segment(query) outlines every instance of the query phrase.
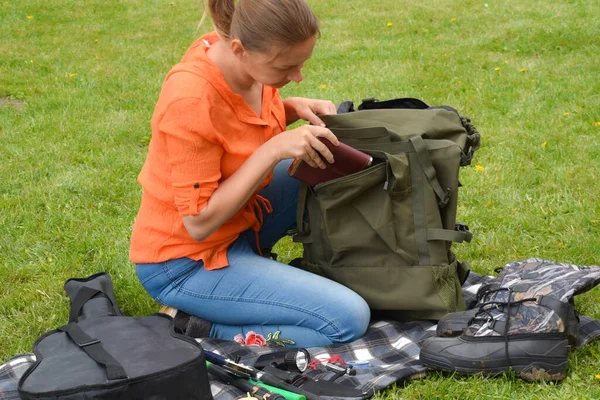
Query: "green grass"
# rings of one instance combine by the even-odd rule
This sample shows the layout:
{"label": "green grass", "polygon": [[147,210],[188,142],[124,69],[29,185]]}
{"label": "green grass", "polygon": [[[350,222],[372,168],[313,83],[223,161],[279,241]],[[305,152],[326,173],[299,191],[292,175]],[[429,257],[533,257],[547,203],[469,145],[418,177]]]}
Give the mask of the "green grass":
{"label": "green grass", "polygon": [[[336,102],[366,98],[418,97],[433,105],[450,104],[469,116],[482,133],[483,144],[472,166],[463,169],[459,217],[476,233],[473,243],[455,247],[460,258],[469,261],[476,272],[487,274],[508,262],[534,256],[586,265],[600,264],[600,84],[597,59],[600,52],[600,3],[588,0],[556,1],[458,1],[426,0],[415,2],[395,0],[311,1],[322,22],[322,36],[300,84],[290,84],[281,94],[331,99]],[[149,121],[165,74],[199,33],[196,29],[201,13],[198,0],[40,1],[1,0],[0,19],[3,34],[0,59],[0,261],[0,363],[17,354],[31,351],[32,342],[41,334],[65,322],[69,303],[61,286],[66,279],[108,270],[113,278],[120,306],[131,316],[155,312],[157,307],[139,284],[128,256],[129,236],[141,194],[136,178],[144,159],[150,135]],[[511,376],[496,378],[458,377],[436,374],[384,392],[381,397],[404,399],[491,399],[600,398],[600,342],[571,353],[568,378],[560,384],[527,384]],[[580,313],[600,318],[597,288],[576,298]],[[302,250],[286,240],[276,249],[285,260],[300,255]]]}

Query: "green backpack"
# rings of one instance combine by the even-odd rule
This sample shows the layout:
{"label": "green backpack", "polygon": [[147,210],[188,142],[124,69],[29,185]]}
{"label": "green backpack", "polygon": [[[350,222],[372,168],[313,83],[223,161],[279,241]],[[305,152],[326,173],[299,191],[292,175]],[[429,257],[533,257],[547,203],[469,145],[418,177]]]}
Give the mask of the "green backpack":
{"label": "green backpack", "polygon": [[364,101],[355,112],[351,102],[342,103],[336,115],[321,116],[326,125],[341,141],[372,156],[374,164],[360,172],[310,187],[302,183],[297,213],[297,231],[293,241],[304,243],[303,265],[306,269],[321,272],[326,276],[354,290],[364,298],[375,313],[400,320],[419,319],[438,319],[448,313],[464,309],[461,286],[469,272],[468,266],[458,261],[451,250],[452,242],[469,242],[472,236],[466,225],[456,224],[459,167],[470,164],[474,152],[479,146],[479,134],[468,119],[449,107],[429,107],[418,99],[399,99],[381,102],[372,99]]}

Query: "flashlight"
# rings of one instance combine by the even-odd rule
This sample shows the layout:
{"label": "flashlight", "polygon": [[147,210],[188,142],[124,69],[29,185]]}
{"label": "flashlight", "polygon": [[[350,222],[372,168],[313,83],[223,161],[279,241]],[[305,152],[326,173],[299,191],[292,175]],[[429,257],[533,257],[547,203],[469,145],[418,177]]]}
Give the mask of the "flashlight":
{"label": "flashlight", "polygon": [[300,348],[299,349],[295,349],[280,351],[262,355],[258,358],[254,365],[254,368],[261,370],[266,366],[271,366],[276,368],[293,372],[304,372],[308,367],[310,360],[310,355],[306,349]]}

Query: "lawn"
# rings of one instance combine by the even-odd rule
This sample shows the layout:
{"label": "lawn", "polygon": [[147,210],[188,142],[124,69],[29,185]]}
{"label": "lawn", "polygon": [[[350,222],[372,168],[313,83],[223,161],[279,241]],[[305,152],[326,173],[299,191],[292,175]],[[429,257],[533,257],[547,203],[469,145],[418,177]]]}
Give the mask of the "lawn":
{"label": "lawn", "polygon": [[[433,105],[451,105],[470,117],[482,134],[482,145],[472,165],[462,169],[459,217],[476,234],[472,243],[455,246],[460,259],[468,260],[476,272],[490,275],[495,267],[533,256],[584,265],[600,264],[600,69],[600,2],[588,0],[476,1],[316,0],[310,1],[322,22],[322,35],[311,60],[306,64],[304,82],[285,86],[281,95],[325,98],[337,102],[367,98],[417,97]],[[144,161],[150,136],[150,119],[164,76],[197,36],[210,29],[210,22],[197,26],[202,14],[199,0],[81,0],[1,0],[0,5],[0,161],[0,363],[17,354],[31,351],[32,342],[42,333],[66,322],[69,301],[61,288],[65,280],[107,270],[113,278],[120,306],[129,316],[156,312],[158,307],[143,290],[128,259],[129,237],[142,192],[135,179]],[[560,384],[527,384],[511,376],[497,378],[455,377],[433,373],[428,378],[385,391],[380,397],[411,399],[579,399],[600,397],[600,340],[570,354],[568,377]],[[599,290],[595,289],[576,298],[580,313],[600,318]],[[301,247],[283,240],[276,250],[285,261],[301,255]]]}

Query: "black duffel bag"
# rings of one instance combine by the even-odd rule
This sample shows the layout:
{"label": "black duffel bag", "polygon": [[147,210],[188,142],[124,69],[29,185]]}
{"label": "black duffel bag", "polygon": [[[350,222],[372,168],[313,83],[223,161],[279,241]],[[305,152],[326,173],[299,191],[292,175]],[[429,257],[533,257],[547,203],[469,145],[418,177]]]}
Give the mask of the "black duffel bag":
{"label": "black duffel bag", "polygon": [[212,399],[204,354],[200,345],[193,339],[175,332],[172,318],[163,314],[138,317],[125,317],[116,304],[109,274],[102,273],[83,279],[70,279],[64,284],[71,301],[70,323],[45,334],[35,342],[33,349],[37,360],[20,379],[18,389],[22,399],[64,400],[87,399]]}

